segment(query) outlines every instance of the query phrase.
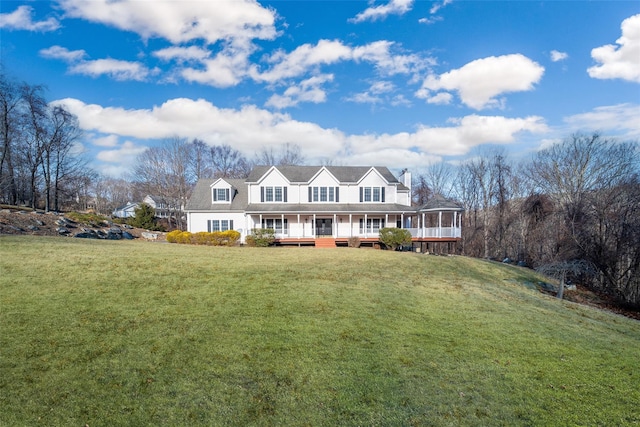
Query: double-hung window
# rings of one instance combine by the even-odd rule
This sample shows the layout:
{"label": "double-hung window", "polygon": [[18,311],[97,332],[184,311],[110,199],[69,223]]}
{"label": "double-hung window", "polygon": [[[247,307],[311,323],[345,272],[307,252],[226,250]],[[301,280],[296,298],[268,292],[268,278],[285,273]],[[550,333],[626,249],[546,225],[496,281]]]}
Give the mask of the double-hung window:
{"label": "double-hung window", "polygon": [[233,230],[233,220],[208,220],[207,223],[207,230],[208,232]]}
{"label": "double-hung window", "polygon": [[314,186],[312,187],[308,187],[308,202],[339,202],[339,187],[329,187],[325,186],[319,187]]}
{"label": "double-hung window", "polygon": [[230,200],[230,189],[226,188],[214,188],[212,194],[213,198],[213,202],[229,202]]}
{"label": "double-hung window", "polygon": [[364,202],[383,203],[385,202],[385,187],[360,187],[360,203]]}
{"label": "double-hung window", "polygon": [[282,202],[287,203],[287,187],[277,186],[266,186],[264,187],[260,187],[261,195],[261,202]]}

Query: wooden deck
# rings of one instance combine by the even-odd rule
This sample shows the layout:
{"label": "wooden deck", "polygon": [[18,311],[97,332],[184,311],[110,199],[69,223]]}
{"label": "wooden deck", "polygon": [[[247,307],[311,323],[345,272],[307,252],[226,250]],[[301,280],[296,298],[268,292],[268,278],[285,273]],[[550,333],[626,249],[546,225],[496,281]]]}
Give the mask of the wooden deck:
{"label": "wooden deck", "polygon": [[[460,238],[442,238],[424,237],[422,238],[412,238],[411,250],[415,252],[445,254],[450,254],[455,253]],[[345,237],[334,238],[330,237],[322,237],[318,238],[308,237],[303,238],[284,238],[276,239],[275,244],[281,246],[314,246],[318,248],[324,248],[347,247],[349,244],[349,238]],[[370,237],[368,238],[360,238],[360,246],[378,249],[384,247],[381,243],[378,237]]]}

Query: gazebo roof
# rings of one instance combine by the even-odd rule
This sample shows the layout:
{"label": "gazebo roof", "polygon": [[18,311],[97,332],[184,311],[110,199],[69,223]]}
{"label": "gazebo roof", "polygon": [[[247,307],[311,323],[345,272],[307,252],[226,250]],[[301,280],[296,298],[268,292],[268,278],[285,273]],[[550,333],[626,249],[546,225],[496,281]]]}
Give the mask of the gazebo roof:
{"label": "gazebo roof", "polygon": [[437,194],[429,200],[422,206],[418,210],[418,212],[450,211],[464,211],[464,208],[460,204],[456,202],[446,198],[439,194]]}

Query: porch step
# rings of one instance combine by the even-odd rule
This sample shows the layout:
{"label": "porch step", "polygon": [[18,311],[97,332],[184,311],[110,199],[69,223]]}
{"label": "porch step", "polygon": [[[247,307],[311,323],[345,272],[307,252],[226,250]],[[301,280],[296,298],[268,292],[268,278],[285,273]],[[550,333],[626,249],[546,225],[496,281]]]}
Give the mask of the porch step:
{"label": "porch step", "polygon": [[315,247],[320,248],[335,248],[336,244],[335,239],[331,238],[319,238],[315,239]]}

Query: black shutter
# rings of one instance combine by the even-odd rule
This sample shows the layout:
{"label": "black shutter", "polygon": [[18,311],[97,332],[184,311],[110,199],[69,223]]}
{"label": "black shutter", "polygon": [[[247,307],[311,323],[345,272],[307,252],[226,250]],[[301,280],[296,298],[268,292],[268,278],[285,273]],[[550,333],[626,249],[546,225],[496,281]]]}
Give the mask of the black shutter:
{"label": "black shutter", "polygon": [[335,187],[335,202],[338,203],[339,201],[339,187]]}
{"label": "black shutter", "polygon": [[283,200],[286,204],[288,200],[287,199],[287,187],[284,187],[283,190]]}
{"label": "black shutter", "polygon": [[385,200],[385,187],[382,187],[381,190],[381,200],[384,204]]}
{"label": "black shutter", "polygon": [[212,191],[213,191],[213,201],[216,202],[217,200],[217,189],[214,188]]}
{"label": "black shutter", "polygon": [[230,201],[230,191],[229,189],[225,189],[225,193],[226,201]]}
{"label": "black shutter", "polygon": [[211,220],[208,220],[207,223],[207,231],[210,232],[211,232]]}
{"label": "black shutter", "polygon": [[363,187],[361,187],[359,188],[360,192],[360,203],[364,202],[363,201]]}
{"label": "black shutter", "polygon": [[233,230],[233,220],[229,220],[229,230]]}
{"label": "black shutter", "polygon": [[312,187],[308,187],[308,202],[312,202]]}
{"label": "black shutter", "polygon": [[265,190],[264,192],[264,187],[260,187],[261,195],[261,202],[264,202],[264,196]]}

